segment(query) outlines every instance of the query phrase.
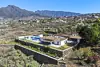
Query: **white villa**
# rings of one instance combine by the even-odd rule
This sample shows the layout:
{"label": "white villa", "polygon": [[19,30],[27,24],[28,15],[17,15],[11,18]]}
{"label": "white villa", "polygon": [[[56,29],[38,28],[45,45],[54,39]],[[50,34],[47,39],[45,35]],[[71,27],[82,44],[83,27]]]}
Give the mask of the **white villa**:
{"label": "white villa", "polygon": [[52,35],[48,36],[43,36],[43,34],[40,34],[40,35],[26,36],[21,36],[17,38],[20,40],[30,40],[34,42],[35,42],[46,45],[51,46],[57,47],[61,47],[62,46],[67,44],[65,43],[73,43],[80,42],[81,37],[77,36],[71,36],[67,37],[61,36],[56,36]]}

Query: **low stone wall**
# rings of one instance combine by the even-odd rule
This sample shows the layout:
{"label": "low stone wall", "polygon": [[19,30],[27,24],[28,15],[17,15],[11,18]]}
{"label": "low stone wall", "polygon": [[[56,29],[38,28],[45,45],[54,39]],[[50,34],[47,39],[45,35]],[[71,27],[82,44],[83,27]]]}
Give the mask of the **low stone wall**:
{"label": "low stone wall", "polygon": [[35,60],[36,60],[42,63],[49,64],[58,64],[60,62],[58,60],[54,58],[44,54],[42,54],[38,52],[27,48],[23,46],[17,45],[15,45],[15,49],[21,50],[24,54],[29,55],[33,55]]}
{"label": "low stone wall", "polygon": [[[64,50],[60,50],[52,48],[49,48],[49,52],[51,53],[55,53],[58,57],[64,57],[68,56],[66,57],[70,56],[71,52],[72,52],[74,47],[70,47]],[[21,40],[16,39],[15,41],[22,44],[26,46],[32,46],[30,47],[40,48],[41,50],[47,48],[41,45],[36,45],[32,43],[26,42],[25,42]]]}
{"label": "low stone wall", "polygon": [[68,57],[66,58],[70,58],[70,55],[72,55],[73,49],[75,47],[70,47],[70,48],[63,50],[63,58]]}

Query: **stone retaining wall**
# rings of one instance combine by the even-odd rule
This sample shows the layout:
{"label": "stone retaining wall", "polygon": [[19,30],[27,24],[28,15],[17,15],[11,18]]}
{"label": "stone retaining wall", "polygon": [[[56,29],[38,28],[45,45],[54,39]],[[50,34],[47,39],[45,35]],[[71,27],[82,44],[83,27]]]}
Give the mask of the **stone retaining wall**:
{"label": "stone retaining wall", "polygon": [[[55,53],[58,57],[69,57],[73,50],[74,46],[72,47],[70,47],[64,50],[60,50],[52,48],[49,48],[49,52]],[[22,44],[26,46],[32,46],[30,47],[40,48],[41,50],[45,48],[47,48],[41,45],[36,45],[32,43],[26,42],[25,42],[21,40],[16,39],[15,41]]]}
{"label": "stone retaining wall", "polygon": [[63,58],[68,57],[66,58],[70,58],[71,54],[72,56],[73,48],[75,47],[70,47],[67,49],[63,50]]}
{"label": "stone retaining wall", "polygon": [[58,59],[56,59],[47,55],[39,53],[39,52],[29,49],[23,46],[17,45],[15,45],[15,49],[21,50],[24,54],[29,55],[33,55],[35,60],[39,61],[40,63],[51,64],[58,64],[59,63]]}
{"label": "stone retaining wall", "polygon": [[33,58],[39,62],[42,63],[47,64],[51,64],[62,65],[66,65],[66,63],[62,61],[58,60],[62,58],[57,59],[44,54],[38,52],[25,47],[20,45],[0,45],[0,47],[13,48],[20,50],[22,52],[28,56],[33,55]]}
{"label": "stone retaining wall", "polygon": [[[26,42],[16,39],[15,41],[22,44],[22,45],[29,46],[37,48],[40,48],[41,50],[47,48],[41,45],[36,45],[32,43]],[[54,49],[49,48],[49,52],[54,53],[56,53],[58,57],[62,57],[63,55],[62,51]]]}

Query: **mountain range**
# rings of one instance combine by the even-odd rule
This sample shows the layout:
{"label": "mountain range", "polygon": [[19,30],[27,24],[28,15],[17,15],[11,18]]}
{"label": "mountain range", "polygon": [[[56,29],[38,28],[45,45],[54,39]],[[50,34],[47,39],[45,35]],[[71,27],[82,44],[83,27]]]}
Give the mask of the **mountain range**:
{"label": "mountain range", "polygon": [[0,10],[0,17],[7,18],[19,18],[33,16],[34,17],[38,16],[36,17],[42,17],[40,16],[44,17],[43,16],[53,17],[57,17],[70,16],[76,16],[81,14],[79,13],[70,12],[58,11],[54,11],[44,10],[40,11],[40,10],[33,12],[34,11],[30,11],[23,9],[22,9],[16,6],[12,5],[8,5],[7,7],[1,7]]}
{"label": "mountain range", "polygon": [[23,9],[20,8],[16,6],[12,5],[8,5],[7,7],[1,7],[0,10],[0,17],[7,18],[17,18],[18,16],[18,18],[22,17],[35,16],[41,16],[38,14],[34,13],[34,12]]}
{"label": "mountain range", "polygon": [[39,11],[41,10],[35,11],[35,13],[37,13],[41,15],[53,17],[58,17],[71,16],[76,16],[80,15],[80,13],[70,12],[60,11],[56,11],[44,10]]}
{"label": "mountain range", "polygon": [[25,9],[22,9],[16,6],[12,5],[9,5],[5,7],[1,7],[0,10],[0,18],[25,18],[23,17],[28,18],[26,17],[31,18],[29,17],[34,18],[47,17],[59,17],[72,16],[78,16],[82,17],[83,16],[87,17],[92,16],[96,16],[100,17],[100,13],[95,13],[83,14],[72,12],[58,11],[42,10],[38,10],[33,12],[34,11],[29,11]]}

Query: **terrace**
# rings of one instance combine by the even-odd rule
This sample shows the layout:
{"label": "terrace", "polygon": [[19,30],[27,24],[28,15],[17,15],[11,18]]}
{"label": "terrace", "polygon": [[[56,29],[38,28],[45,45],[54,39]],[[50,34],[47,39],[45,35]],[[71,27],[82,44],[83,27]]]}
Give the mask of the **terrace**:
{"label": "terrace", "polygon": [[[15,40],[17,43],[21,43],[19,44],[21,45],[28,48],[43,54],[45,54],[52,57],[57,58],[62,58],[70,54],[72,50],[72,48],[76,45],[74,42],[74,45],[72,45],[69,43],[66,42],[68,41],[72,41],[68,39],[72,39],[67,37],[61,36],[56,36],[52,35],[46,36],[40,35],[42,36],[38,35],[34,35],[32,36],[22,36]],[[77,38],[75,38],[73,39],[77,40]],[[78,41],[74,41],[76,42]]]}
{"label": "terrace", "polygon": [[[20,45],[33,50],[34,51],[38,52],[38,53],[47,55],[57,59],[61,58],[67,55],[68,54],[69,55],[68,51],[69,52],[73,50],[71,49],[74,47],[70,47],[66,45],[60,47],[48,46],[34,42],[33,42],[29,40],[17,40],[16,38],[16,42],[20,44],[18,45]],[[66,50],[67,49],[69,50]]]}
{"label": "terrace", "polygon": [[27,41],[25,40],[30,41],[33,43],[42,44],[40,45],[47,46],[57,47],[55,48],[60,47],[66,45],[68,43],[66,43],[68,38],[67,38],[60,36],[54,36],[50,35],[48,36],[44,36],[42,34],[40,35],[27,36],[21,36],[17,38],[20,40],[22,40]]}
{"label": "terrace", "polygon": [[[70,44],[64,44],[63,46],[57,47],[57,45],[48,45],[51,43],[47,42],[41,43],[34,42],[31,40],[21,40],[19,41],[29,42],[27,43],[32,43],[32,44],[44,47],[48,47],[54,49],[60,50],[64,50],[70,47],[72,47],[68,45]],[[58,46],[59,46],[59,45],[58,44]]]}
{"label": "terrace", "polygon": [[[59,49],[60,47],[62,51],[62,47],[64,49],[66,49],[71,46],[73,46],[77,43],[79,43],[81,38],[80,36],[76,36],[70,35],[69,36],[64,34],[60,36],[61,35],[55,35],[43,36],[42,34],[40,35],[26,36],[17,37],[19,38],[17,39],[27,42],[32,43],[37,45],[46,46],[51,47],[49,48],[54,48]],[[73,44],[74,45],[72,45],[72,44]]]}

